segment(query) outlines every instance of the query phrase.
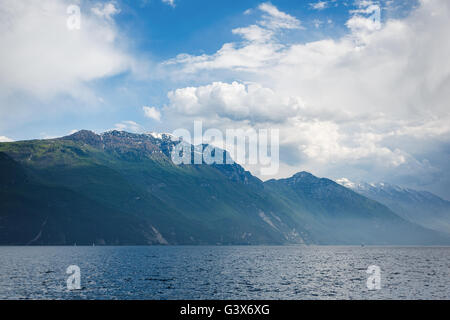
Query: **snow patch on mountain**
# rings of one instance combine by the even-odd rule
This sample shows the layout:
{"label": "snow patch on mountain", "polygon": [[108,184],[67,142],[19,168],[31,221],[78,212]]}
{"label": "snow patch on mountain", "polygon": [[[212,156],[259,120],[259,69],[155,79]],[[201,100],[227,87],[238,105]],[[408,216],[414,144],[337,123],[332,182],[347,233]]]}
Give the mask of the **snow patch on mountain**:
{"label": "snow patch on mountain", "polygon": [[357,183],[353,182],[346,178],[342,178],[335,181],[341,185],[369,198],[384,204],[400,216],[405,219],[427,228],[441,232],[450,233],[450,202],[443,199],[427,191],[420,191],[404,187],[383,182],[375,183],[367,183],[363,182]]}
{"label": "snow patch on mountain", "polygon": [[147,132],[146,135],[150,136],[156,139],[162,140],[166,140],[179,141],[180,139],[174,135],[169,133]]}

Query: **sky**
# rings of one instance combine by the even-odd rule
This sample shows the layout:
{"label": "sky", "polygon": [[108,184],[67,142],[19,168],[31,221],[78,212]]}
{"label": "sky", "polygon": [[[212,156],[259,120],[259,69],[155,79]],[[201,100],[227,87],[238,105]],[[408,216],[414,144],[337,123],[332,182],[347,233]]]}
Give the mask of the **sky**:
{"label": "sky", "polygon": [[[450,200],[450,59],[450,2],[446,0],[347,0],[302,1],[274,0],[270,2],[250,0],[127,0],[105,1],[71,0],[0,0],[0,141],[52,138],[67,135],[81,129],[93,130],[98,133],[113,129],[135,132],[171,132],[178,128],[191,128],[194,120],[202,120],[205,128],[235,128],[254,129],[275,128],[280,130],[280,169],[276,177],[287,177],[302,170],[333,179],[346,178],[352,181],[385,182],[433,192]],[[74,12],[67,12],[71,4],[80,7],[80,28],[69,28],[67,22]],[[380,8],[380,21],[376,20],[374,8]]]}

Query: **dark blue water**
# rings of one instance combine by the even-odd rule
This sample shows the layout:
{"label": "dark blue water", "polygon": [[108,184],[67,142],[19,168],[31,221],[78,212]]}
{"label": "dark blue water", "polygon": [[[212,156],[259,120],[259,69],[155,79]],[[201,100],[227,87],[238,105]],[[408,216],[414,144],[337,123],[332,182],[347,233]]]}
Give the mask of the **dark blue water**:
{"label": "dark blue water", "polygon": [[[0,247],[0,298],[5,299],[387,299],[450,299],[450,248],[412,247],[401,248],[391,247],[244,247]],[[371,265],[378,265],[381,269],[381,290],[371,291],[366,288],[367,268]],[[81,272],[81,290],[73,291],[68,290],[66,268],[70,265],[79,265]]]}

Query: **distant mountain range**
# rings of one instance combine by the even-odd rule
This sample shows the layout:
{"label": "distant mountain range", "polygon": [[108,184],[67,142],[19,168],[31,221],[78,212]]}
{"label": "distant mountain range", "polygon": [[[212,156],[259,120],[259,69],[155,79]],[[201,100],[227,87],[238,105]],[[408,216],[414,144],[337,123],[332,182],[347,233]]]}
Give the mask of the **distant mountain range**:
{"label": "distant mountain range", "polygon": [[367,197],[377,201],[386,205],[401,217],[407,220],[430,229],[450,234],[450,201],[447,201],[427,191],[419,191],[399,186],[386,183],[356,183],[352,182],[347,179],[340,179],[337,182],[350,189]]}
{"label": "distant mountain range", "polygon": [[176,165],[171,161],[170,152],[178,141],[166,134],[137,134],[115,131],[98,134],[88,131],[81,131],[72,135],[56,139],[0,143],[0,245],[99,245],[238,244],[372,244],[422,245],[450,244],[450,236],[395,212],[396,208],[391,208],[330,180],[316,177],[306,172],[301,172],[290,178],[263,182],[236,163],[225,165]]}

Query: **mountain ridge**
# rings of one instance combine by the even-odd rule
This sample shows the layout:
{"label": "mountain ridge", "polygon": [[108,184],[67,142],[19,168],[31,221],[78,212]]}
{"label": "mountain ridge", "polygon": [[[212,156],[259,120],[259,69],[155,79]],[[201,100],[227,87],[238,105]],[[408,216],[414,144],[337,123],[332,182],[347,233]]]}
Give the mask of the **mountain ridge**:
{"label": "mountain ridge", "polygon": [[[381,204],[351,191],[326,178],[318,178],[307,172],[300,172],[290,178],[263,182],[236,163],[220,165],[190,164],[177,166],[171,161],[170,152],[178,141],[169,135],[137,134],[120,131],[111,131],[100,134],[83,130],[69,136],[53,139],[0,143],[0,188],[0,228],[4,231],[0,235],[0,244],[39,244],[125,244],[319,244],[435,244],[450,243],[449,239],[436,232],[409,223]],[[20,184],[11,186],[11,175],[24,178]]]}
{"label": "mountain ridge", "polygon": [[420,191],[383,182],[375,183],[368,183],[364,182],[356,183],[344,178],[337,181],[360,194],[384,204],[390,208],[400,216],[407,220],[433,230],[450,234],[450,202],[428,191]]}

